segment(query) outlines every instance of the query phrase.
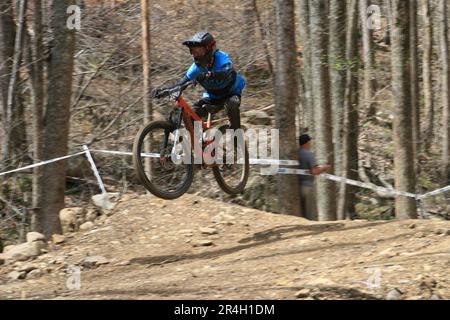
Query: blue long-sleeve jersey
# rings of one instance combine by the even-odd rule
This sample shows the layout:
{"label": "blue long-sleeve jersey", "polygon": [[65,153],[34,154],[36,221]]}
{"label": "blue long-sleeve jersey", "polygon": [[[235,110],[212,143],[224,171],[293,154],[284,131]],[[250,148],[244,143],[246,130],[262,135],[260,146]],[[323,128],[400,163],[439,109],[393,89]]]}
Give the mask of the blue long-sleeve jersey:
{"label": "blue long-sleeve jersey", "polygon": [[193,63],[187,72],[186,77],[190,80],[195,79],[200,73],[204,73],[210,71],[212,72],[213,76],[205,80],[200,83],[205,90],[203,97],[213,99],[222,99],[233,95],[237,95],[241,96],[246,83],[242,75],[234,70],[234,66],[228,54],[217,49],[214,55],[214,62],[212,68],[200,67]]}

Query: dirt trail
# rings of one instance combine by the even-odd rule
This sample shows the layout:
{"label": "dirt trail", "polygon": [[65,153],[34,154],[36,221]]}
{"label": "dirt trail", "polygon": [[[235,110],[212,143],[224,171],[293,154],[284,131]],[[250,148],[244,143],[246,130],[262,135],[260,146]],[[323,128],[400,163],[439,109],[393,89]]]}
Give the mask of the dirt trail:
{"label": "dirt trail", "polygon": [[[166,201],[150,196],[127,196],[116,206],[114,214],[106,219],[96,220],[94,230],[66,235],[65,243],[49,246],[49,252],[31,261],[0,266],[0,299],[278,299],[383,299],[394,296],[401,299],[450,298],[450,223],[445,221],[424,220],[414,221],[345,221],[318,223],[295,217],[271,214],[192,195],[186,195],[176,201]],[[44,274],[34,278],[21,280],[8,280],[8,273],[27,264],[42,269]],[[67,288],[68,271],[74,266],[81,267],[81,286],[79,290]],[[82,266],[86,256],[101,256],[107,260],[97,263],[101,266]]]}

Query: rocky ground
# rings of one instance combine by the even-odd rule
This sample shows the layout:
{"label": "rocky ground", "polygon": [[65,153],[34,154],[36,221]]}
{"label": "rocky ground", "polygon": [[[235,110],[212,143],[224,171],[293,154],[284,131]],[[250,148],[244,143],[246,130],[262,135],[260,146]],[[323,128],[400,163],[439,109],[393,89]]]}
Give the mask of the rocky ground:
{"label": "rocky ground", "polygon": [[83,215],[89,215],[75,233],[66,229],[64,236],[56,236],[46,245],[38,235],[32,233],[28,238],[27,250],[38,250],[26,253],[33,258],[13,253],[18,247],[9,247],[0,257],[0,299],[450,299],[450,225],[449,221],[419,220],[370,222],[365,220],[328,222],[317,223],[291,216],[277,215],[188,194],[177,200],[165,201],[152,196],[128,194],[121,198],[115,208],[99,216],[88,210]]}

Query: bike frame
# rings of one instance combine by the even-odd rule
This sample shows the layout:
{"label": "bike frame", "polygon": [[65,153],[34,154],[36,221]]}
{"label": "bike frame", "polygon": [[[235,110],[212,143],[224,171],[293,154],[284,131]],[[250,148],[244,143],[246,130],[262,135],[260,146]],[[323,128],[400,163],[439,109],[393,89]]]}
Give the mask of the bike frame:
{"label": "bike frame", "polygon": [[[176,107],[181,107],[183,110],[183,116],[187,117],[187,119],[192,119],[195,121],[201,121],[202,123],[202,128],[205,129],[210,129],[211,127],[211,120],[209,116],[207,122],[203,122],[202,120],[192,109],[186,102],[181,95],[177,100]],[[187,128],[190,129],[192,128]]]}
{"label": "bike frame", "polygon": [[[192,120],[196,121],[200,121],[202,124],[202,129],[207,130],[212,127],[211,114],[208,114],[208,119],[205,123],[201,118],[201,117],[196,114],[189,105],[183,98],[181,95],[177,98],[175,108],[181,108],[182,112],[180,113],[180,117],[177,122],[178,130],[181,125],[181,121],[184,120],[191,137],[191,148],[195,153],[196,157],[203,157],[204,153],[203,148],[199,150],[194,147],[195,140],[194,139],[194,130]],[[178,141],[179,135],[178,131],[174,141]],[[206,145],[208,145],[214,141],[206,141]],[[173,148],[175,150],[176,143]]]}

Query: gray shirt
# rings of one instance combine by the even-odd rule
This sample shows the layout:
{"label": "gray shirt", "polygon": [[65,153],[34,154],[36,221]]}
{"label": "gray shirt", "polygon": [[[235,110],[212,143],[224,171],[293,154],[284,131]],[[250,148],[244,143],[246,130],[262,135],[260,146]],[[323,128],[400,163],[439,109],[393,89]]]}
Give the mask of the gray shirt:
{"label": "gray shirt", "polygon": [[[308,170],[310,170],[317,165],[314,155],[312,152],[306,149],[302,148],[300,148],[299,155],[299,160],[300,164],[299,169]],[[299,179],[301,187],[302,186],[313,186],[314,182],[314,176],[299,175]]]}

